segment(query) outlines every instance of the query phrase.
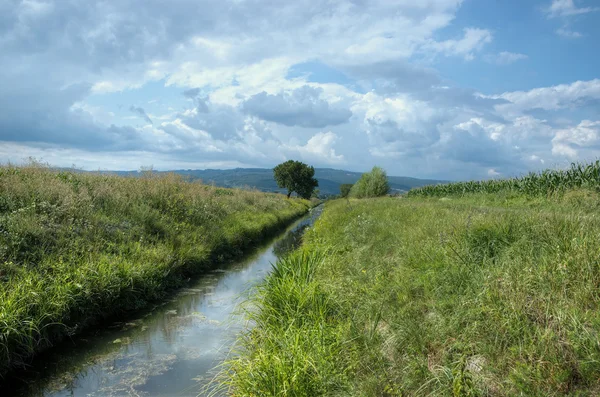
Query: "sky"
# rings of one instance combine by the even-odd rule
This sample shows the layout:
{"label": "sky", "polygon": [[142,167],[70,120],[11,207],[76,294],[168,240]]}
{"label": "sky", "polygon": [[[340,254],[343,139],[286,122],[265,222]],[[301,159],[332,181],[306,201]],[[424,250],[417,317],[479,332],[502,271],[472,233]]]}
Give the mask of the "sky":
{"label": "sky", "polygon": [[148,166],[159,170],[252,167],[270,168],[290,158],[316,166],[364,172],[377,164],[393,175],[460,180],[506,177],[600,158],[600,0],[263,0],[0,0],[0,163],[20,163],[31,157],[52,165],[97,170],[133,170]]}

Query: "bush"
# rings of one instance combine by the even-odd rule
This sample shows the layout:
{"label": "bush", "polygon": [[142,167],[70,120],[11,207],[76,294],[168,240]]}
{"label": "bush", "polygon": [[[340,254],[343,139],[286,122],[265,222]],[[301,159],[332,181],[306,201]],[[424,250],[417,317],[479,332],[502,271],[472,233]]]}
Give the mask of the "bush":
{"label": "bush", "polygon": [[353,184],[341,184],[340,187],[340,196],[343,198],[348,196],[353,186]]}
{"label": "bush", "polygon": [[351,197],[359,198],[378,197],[386,195],[389,191],[389,185],[386,173],[382,168],[376,166],[369,172],[363,174],[359,180],[355,183],[350,192]]}

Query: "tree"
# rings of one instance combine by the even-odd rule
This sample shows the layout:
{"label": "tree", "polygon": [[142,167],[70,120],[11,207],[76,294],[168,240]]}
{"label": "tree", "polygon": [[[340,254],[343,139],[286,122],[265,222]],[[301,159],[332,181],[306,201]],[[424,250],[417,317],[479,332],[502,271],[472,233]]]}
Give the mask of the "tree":
{"label": "tree", "polygon": [[298,161],[290,160],[280,164],[273,169],[275,179],[279,187],[287,189],[287,197],[289,198],[294,191],[301,197],[309,200],[314,190],[318,186],[318,182],[314,177],[315,171],[313,167]]}
{"label": "tree", "polygon": [[390,189],[386,173],[382,168],[375,166],[370,172],[364,173],[351,189],[350,196],[358,198],[375,197],[386,195]]}
{"label": "tree", "polygon": [[353,186],[353,184],[341,184],[340,187],[340,193],[342,198],[347,197],[351,190]]}

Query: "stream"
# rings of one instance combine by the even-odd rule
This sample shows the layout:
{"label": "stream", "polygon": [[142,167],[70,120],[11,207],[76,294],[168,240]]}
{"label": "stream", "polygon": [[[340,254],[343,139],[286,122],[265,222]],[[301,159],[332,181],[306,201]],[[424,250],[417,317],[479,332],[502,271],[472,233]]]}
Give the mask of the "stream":
{"label": "stream", "polygon": [[253,253],[237,262],[207,274],[180,290],[168,300],[153,308],[139,313],[128,321],[117,323],[62,344],[36,360],[34,364],[10,390],[0,390],[0,396],[38,397],[89,396],[196,396],[202,393],[216,373],[216,368],[226,357],[236,336],[246,325],[236,309],[251,289],[263,280],[279,257],[299,246],[305,229],[311,226],[321,213],[322,207],[315,207],[310,213],[294,223],[277,237],[256,248]]}

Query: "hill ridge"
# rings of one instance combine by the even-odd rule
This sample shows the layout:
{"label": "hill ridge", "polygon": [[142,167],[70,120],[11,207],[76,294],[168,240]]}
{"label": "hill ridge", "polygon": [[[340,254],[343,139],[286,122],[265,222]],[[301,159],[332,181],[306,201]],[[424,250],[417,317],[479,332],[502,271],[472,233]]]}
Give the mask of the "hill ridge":
{"label": "hill ridge", "polygon": [[[200,179],[206,183],[222,187],[242,188],[246,186],[255,188],[262,191],[271,192],[283,192],[283,189],[278,188],[272,174],[272,168],[235,168],[233,169],[180,169],[165,171],[153,171],[159,173],[165,173],[172,172],[190,177],[194,179]],[[339,194],[339,185],[347,183],[355,183],[363,173],[332,168],[315,168],[315,176],[318,180],[320,194],[326,196]],[[405,192],[415,187],[449,182],[444,180],[423,179],[405,176],[388,176],[392,192]],[[138,171],[105,171],[109,173],[124,175],[138,174]]]}

